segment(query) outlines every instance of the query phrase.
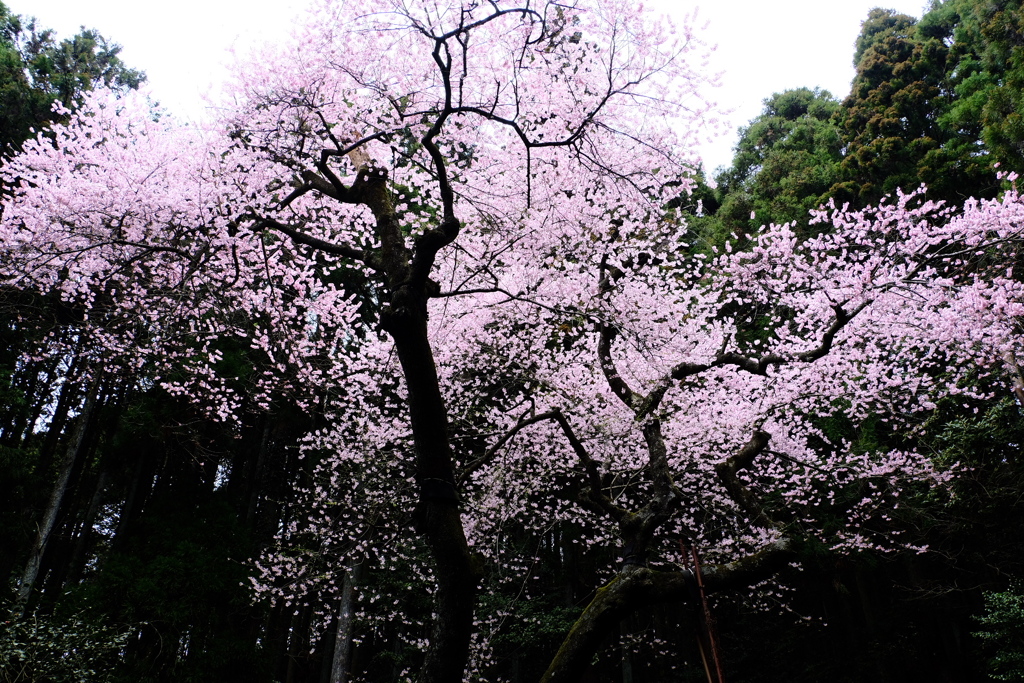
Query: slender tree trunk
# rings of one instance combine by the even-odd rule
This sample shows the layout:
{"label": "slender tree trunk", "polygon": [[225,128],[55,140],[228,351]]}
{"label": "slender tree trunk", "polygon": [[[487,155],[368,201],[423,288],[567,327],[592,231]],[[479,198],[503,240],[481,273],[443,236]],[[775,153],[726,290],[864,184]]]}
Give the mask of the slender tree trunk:
{"label": "slender tree trunk", "polygon": [[60,440],[60,436],[65,427],[69,410],[75,395],[76,384],[75,379],[78,362],[77,358],[71,366],[59,393],[58,401],[53,415],[49,423],[47,433],[42,445],[38,461],[41,469],[45,471],[49,469]]}
{"label": "slender tree trunk", "polygon": [[308,667],[309,635],[313,609],[313,601],[309,601],[293,616],[288,651],[288,662],[285,683],[296,683],[303,680]]}
{"label": "slender tree trunk", "polygon": [[68,488],[72,472],[80,455],[89,423],[98,398],[98,380],[93,380],[87,390],[86,398],[82,413],[78,417],[74,432],[69,442],[42,521],[40,523],[32,550],[19,584],[14,613],[16,618],[22,617],[36,584],[43,556],[46,551]]}
{"label": "slender tree trunk", "polygon": [[[62,388],[68,384],[74,384],[78,377],[78,367],[81,362],[76,349],[73,359],[66,369],[66,372],[61,372],[63,361],[59,359],[53,359],[48,362],[45,367],[35,367],[34,372],[34,380],[26,396],[34,402],[30,409],[31,415],[29,423],[23,436],[24,440],[30,437],[46,410],[53,402],[53,390],[59,376],[63,378]],[[46,381],[41,384],[35,381],[42,372],[45,372]]]}
{"label": "slender tree trunk", "polygon": [[632,634],[632,620],[630,614],[620,622],[620,643],[621,669],[621,679],[622,683],[633,683],[633,678],[632,655],[630,648],[630,637]]}
{"label": "slender tree trunk", "polygon": [[144,502],[149,494],[153,481],[153,474],[150,461],[151,455],[147,450],[138,453],[133,470],[131,482],[128,492],[120,511],[117,524],[112,543],[112,550],[118,550],[122,548],[130,534],[131,527],[141,514]]}
{"label": "slender tree trunk", "polygon": [[[19,374],[27,375],[27,381],[20,382],[17,374],[12,375],[12,388],[21,391],[25,398],[25,403],[18,409],[12,411],[9,423],[9,432],[5,433],[5,442],[13,446],[21,445],[32,431],[33,422],[41,403],[37,397],[40,373],[42,369],[35,364],[31,364],[26,371]],[[53,372],[49,371],[47,375],[52,379]]]}
{"label": "slender tree trunk", "polygon": [[270,654],[269,658],[270,664],[269,669],[273,674],[275,682],[281,680],[286,676],[288,656],[288,648],[289,618],[286,612],[284,602],[279,600],[274,602],[267,620],[265,632],[261,635]]}
{"label": "slender tree trunk", "polygon": [[92,495],[82,523],[82,528],[75,541],[69,564],[69,570],[66,583],[78,582],[85,567],[86,553],[92,534],[92,530],[101,505],[103,496],[110,478],[108,471],[104,469],[99,473],[94,491]]}
{"label": "slender tree trunk", "polygon": [[354,597],[354,587],[358,568],[357,564],[345,570],[341,599],[340,599],[331,672],[329,679],[330,683],[346,683],[351,659],[350,655],[353,632]]}
{"label": "slender tree trunk", "polygon": [[251,528],[256,528],[255,523],[258,503],[263,490],[262,486],[270,438],[271,422],[270,416],[265,416],[257,456],[254,463],[249,468],[249,475],[245,483],[247,487],[247,506],[244,521]]}

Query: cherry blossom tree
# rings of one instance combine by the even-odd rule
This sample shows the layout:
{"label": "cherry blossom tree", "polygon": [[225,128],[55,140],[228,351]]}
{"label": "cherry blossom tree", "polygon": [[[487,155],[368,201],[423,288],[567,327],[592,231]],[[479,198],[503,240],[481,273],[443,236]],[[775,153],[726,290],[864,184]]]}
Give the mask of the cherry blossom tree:
{"label": "cherry blossom tree", "polygon": [[[267,553],[256,590],[287,597],[342,578],[359,561],[406,567],[434,598],[434,614],[420,680],[462,681],[469,662],[486,667],[488,637],[498,626],[475,615],[478,586],[490,566],[524,571],[494,540],[510,524],[537,531],[571,520],[591,545],[618,545],[623,559],[568,634],[543,680],[576,680],[617,621],[648,603],[689,600],[696,576],[682,565],[677,539],[701,546],[708,561],[702,579],[707,591],[750,586],[795,559],[798,545],[812,539],[837,551],[903,547],[889,517],[905,492],[942,484],[951,477],[914,450],[864,453],[824,433],[820,418],[840,413],[854,423],[878,416],[910,427],[944,395],[975,392],[979,374],[998,382],[1018,351],[1022,290],[1014,274],[1024,206],[1013,188],[999,200],[949,208],[903,194],[865,211],[821,210],[821,236],[800,242],[789,225],[764,227],[745,251],[694,257],[681,216],[664,207],[692,185],[694,137],[713,125],[705,47],[695,33],[616,0],[574,4],[324,2],[288,45],[267,50],[237,70],[217,124],[204,131],[156,118],[136,101],[92,97],[69,124],[38,140],[4,168],[5,181],[17,187],[0,224],[3,276],[9,286],[56,293],[78,316],[98,363],[127,367],[201,401],[226,420],[239,410],[239,392],[259,397],[284,389],[300,404],[329,416],[329,426],[307,436],[305,451],[326,456],[306,497],[311,511],[281,533],[317,537],[335,565],[315,569],[303,553]],[[261,361],[252,385],[232,388],[218,373],[218,342],[241,339]],[[411,559],[409,526],[429,553],[422,567]]]}

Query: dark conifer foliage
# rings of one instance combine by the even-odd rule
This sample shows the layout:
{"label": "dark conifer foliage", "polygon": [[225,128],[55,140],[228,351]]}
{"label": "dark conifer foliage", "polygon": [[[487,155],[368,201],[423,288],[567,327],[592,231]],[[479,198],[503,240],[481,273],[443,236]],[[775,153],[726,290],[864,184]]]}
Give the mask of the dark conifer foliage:
{"label": "dark conifer foliage", "polygon": [[58,102],[67,108],[73,108],[80,100],[82,93],[98,85],[121,90],[138,88],[146,78],[142,72],[127,67],[118,56],[121,48],[94,30],[84,30],[72,37],[59,40],[53,30],[38,28],[34,19],[11,14],[7,6],[0,2],[0,154],[9,154],[24,140],[54,119],[53,103]]}

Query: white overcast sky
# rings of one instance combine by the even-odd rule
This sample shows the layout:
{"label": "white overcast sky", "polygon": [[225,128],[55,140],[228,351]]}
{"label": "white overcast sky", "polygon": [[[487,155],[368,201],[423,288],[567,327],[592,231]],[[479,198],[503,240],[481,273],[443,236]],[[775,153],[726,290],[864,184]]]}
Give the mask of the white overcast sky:
{"label": "white overcast sky", "polygon": [[[821,87],[840,97],[847,95],[853,74],[853,42],[870,7],[883,6],[920,18],[928,0],[725,0],[694,2],[679,0],[653,0],[662,11],[681,17],[699,6],[698,26],[709,21],[705,39],[718,46],[713,68],[724,73],[721,87],[711,96],[722,108],[734,110],[729,116],[730,132],[700,149],[709,170],[729,163],[737,129],[759,113],[762,101],[775,92],[798,87]],[[243,52],[252,44],[286,37],[293,19],[302,14],[308,0],[175,0],[171,2],[148,2],[120,0],[3,0],[14,13],[38,17],[40,28],[54,28],[61,37],[70,37],[81,27],[98,29],[104,36],[123,46],[122,58],[129,66],[146,71],[153,95],[170,111],[187,119],[203,116],[203,94],[220,82],[232,58],[228,50],[232,47]]]}

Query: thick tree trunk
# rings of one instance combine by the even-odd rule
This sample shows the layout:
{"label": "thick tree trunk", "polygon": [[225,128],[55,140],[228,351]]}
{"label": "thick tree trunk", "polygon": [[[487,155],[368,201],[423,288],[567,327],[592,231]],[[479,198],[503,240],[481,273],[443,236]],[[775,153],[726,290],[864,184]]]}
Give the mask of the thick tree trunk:
{"label": "thick tree trunk", "polygon": [[[361,168],[352,190],[373,212],[381,245],[380,258],[385,281],[390,292],[388,304],[381,313],[380,325],[393,339],[406,384],[420,498],[413,516],[416,529],[425,539],[433,561],[436,580],[435,616],[430,644],[419,679],[423,683],[461,683],[469,653],[478,580],[462,525],[446,408],[427,331],[429,275],[437,250],[455,238],[460,224],[450,215],[452,196],[443,179],[441,193],[445,199],[445,218],[439,230],[429,231],[417,238],[415,249],[409,250],[387,189],[387,173]],[[423,144],[431,147],[428,135]],[[443,163],[438,171],[443,176]]]}
{"label": "thick tree trunk", "polygon": [[598,649],[607,637],[615,631],[622,619],[641,607],[660,602],[674,602],[686,599],[690,592],[689,584],[693,579],[689,572],[657,572],[647,568],[634,565],[626,565],[616,578],[598,590],[591,602],[573,625],[542,679],[542,683],[556,683],[581,680]]}
{"label": "thick tree trunk", "polygon": [[423,319],[389,325],[408,386],[408,400],[416,457],[416,466],[420,497],[415,516],[417,530],[424,536],[432,556],[437,584],[436,613],[431,642],[420,678],[425,683],[460,683],[469,653],[478,578],[474,570],[459,511],[451,449],[448,437],[448,419],[427,334],[424,303]]}
{"label": "thick tree trunk", "polygon": [[43,556],[46,551],[70,482],[71,476],[81,452],[89,423],[98,398],[98,383],[94,380],[88,388],[84,407],[82,412],[78,417],[74,432],[70,439],[42,520],[39,525],[31,553],[19,583],[14,612],[15,617],[19,618],[23,615],[37,581]]}

